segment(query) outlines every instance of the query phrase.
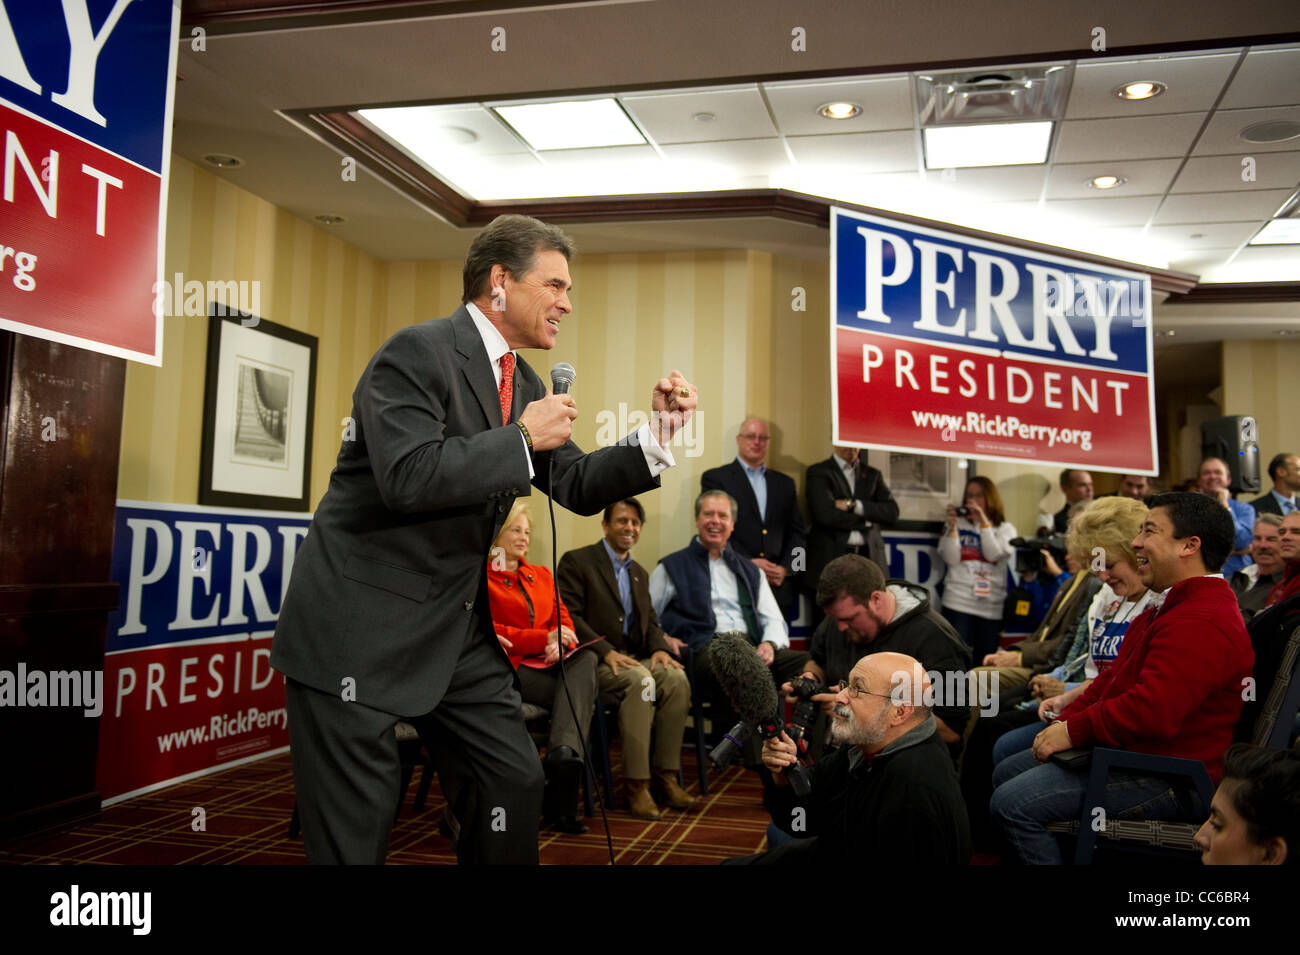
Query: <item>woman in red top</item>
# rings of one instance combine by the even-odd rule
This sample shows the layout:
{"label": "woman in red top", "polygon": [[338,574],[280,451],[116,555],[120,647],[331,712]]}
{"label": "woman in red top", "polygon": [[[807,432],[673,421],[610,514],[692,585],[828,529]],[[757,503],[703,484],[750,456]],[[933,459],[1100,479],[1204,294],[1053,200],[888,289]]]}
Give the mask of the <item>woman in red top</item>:
{"label": "woman in red top", "polygon": [[573,655],[562,665],[573,709],[558,688],[560,641],[567,651],[578,643],[568,611],[560,602],[557,628],[555,584],[549,568],[525,562],[531,538],[531,516],[524,502],[517,500],[490,551],[488,574],[490,609],[497,636],[517,671],[523,701],[547,708],[552,713],[546,757],[543,761],[547,780],[544,810],[546,824],[561,831],[581,833],[588,829],[575,815],[578,786],[583,766],[579,754],[592,717],[597,693],[596,657],[585,650]]}

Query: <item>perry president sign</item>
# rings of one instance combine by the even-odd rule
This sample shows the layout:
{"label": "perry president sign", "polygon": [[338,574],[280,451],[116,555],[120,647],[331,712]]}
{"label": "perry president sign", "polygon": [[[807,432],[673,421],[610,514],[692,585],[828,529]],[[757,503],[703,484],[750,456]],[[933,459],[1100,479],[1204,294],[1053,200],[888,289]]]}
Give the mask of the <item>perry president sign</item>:
{"label": "perry president sign", "polygon": [[0,0],[0,135],[4,140],[3,187],[4,215],[0,222],[0,328],[155,365],[161,364],[162,316],[154,311],[155,285],[161,281],[167,179],[180,0]]}
{"label": "perry president sign", "polygon": [[1146,275],[1011,247],[834,208],[831,217],[833,410],[836,443],[992,460],[1018,461],[1132,473],[1156,473],[1150,321],[1150,282]]}

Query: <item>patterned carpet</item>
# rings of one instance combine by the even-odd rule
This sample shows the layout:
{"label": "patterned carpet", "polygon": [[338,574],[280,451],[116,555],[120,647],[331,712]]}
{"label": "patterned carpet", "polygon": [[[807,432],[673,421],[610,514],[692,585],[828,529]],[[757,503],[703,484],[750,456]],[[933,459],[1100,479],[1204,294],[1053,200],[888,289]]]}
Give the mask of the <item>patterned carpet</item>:
{"label": "patterned carpet", "polygon": [[[305,865],[301,841],[286,837],[294,801],[289,755],[285,753],[146,794],[105,809],[98,822],[75,829],[25,837],[0,848],[0,864],[187,865]],[[760,851],[769,819],[761,803],[761,788],[756,775],[735,768],[710,779],[710,793],[689,813],[668,812],[660,822],[638,821],[620,807],[608,814],[617,865],[712,865],[728,857]],[[444,802],[435,777],[424,812],[415,812],[414,803],[419,774],[417,769],[391,837],[388,862],[395,865],[456,864],[452,844],[437,831]],[[539,851],[542,864],[608,865],[609,856],[598,808],[595,817],[586,820],[592,831],[580,837],[543,832]],[[694,752],[686,758],[687,789],[698,795],[698,778],[693,778]]]}

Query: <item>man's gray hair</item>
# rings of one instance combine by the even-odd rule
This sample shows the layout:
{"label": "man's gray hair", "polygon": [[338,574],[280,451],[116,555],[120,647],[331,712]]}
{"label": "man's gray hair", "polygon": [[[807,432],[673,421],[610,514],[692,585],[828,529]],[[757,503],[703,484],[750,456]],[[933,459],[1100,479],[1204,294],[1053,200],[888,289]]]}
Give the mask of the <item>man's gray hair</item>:
{"label": "man's gray hair", "polygon": [[737,518],[738,512],[738,504],[737,500],[724,490],[718,489],[704,490],[696,499],[694,508],[696,520],[699,517],[705,500],[711,497],[724,497],[728,500],[733,521]]}
{"label": "man's gray hair", "polygon": [[569,261],[575,253],[573,240],[557,227],[528,216],[509,214],[497,217],[475,236],[467,253],[463,270],[463,303],[467,303],[479,297],[487,291],[492,265],[501,264],[517,281],[529,272],[539,251],[558,251]]}

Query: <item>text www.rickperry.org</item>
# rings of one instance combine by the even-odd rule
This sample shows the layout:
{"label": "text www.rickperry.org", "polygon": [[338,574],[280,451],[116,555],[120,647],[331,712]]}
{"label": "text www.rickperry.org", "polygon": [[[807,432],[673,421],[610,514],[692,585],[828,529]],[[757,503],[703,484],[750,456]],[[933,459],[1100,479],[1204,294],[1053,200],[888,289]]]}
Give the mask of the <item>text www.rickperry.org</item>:
{"label": "text www.rickperry.org", "polygon": [[283,708],[263,712],[254,706],[231,715],[214,715],[207,724],[157,736],[159,751],[164,752],[206,742],[210,740],[219,740],[274,727],[287,728],[287,709]]}
{"label": "text www.rickperry.org", "polygon": [[1054,426],[1028,424],[1013,416],[987,415],[981,412],[969,411],[964,416],[912,410],[911,414],[916,427],[933,428],[949,433],[966,432],[980,435],[1018,438],[1022,440],[1047,441],[1049,449],[1057,445],[1078,445],[1084,452],[1092,449],[1092,430],[1061,428]]}

